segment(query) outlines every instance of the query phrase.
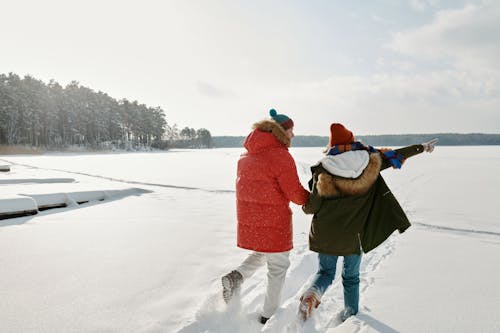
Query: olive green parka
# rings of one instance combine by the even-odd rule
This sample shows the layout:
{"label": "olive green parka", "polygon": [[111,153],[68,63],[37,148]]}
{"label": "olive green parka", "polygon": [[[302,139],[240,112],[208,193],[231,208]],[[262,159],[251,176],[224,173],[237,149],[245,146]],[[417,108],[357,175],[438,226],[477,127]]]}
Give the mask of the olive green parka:
{"label": "olive green parka", "polygon": [[[343,256],[370,252],[384,241],[397,229],[401,234],[411,225],[405,213],[381,176],[379,172],[391,166],[388,161],[383,160],[380,153],[370,153],[367,166],[357,178],[343,178],[329,173],[321,163],[311,167],[313,176],[309,183],[311,194],[308,201],[303,207],[305,214],[314,214],[309,235],[309,244],[312,251],[326,254]],[[423,145],[412,145],[395,151],[407,158],[423,152]]]}

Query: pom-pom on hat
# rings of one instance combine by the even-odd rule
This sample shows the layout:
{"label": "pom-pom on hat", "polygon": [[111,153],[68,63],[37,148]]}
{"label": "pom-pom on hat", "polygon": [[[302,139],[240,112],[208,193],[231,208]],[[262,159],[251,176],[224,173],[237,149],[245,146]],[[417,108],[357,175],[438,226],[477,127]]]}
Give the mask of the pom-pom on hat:
{"label": "pom-pom on hat", "polygon": [[294,127],[294,123],[292,119],[287,116],[283,114],[278,114],[276,110],[275,109],[271,109],[269,112],[270,115],[273,120],[280,124],[282,128],[286,130]]}
{"label": "pom-pom on hat", "polygon": [[354,142],[354,137],[352,132],[345,128],[342,124],[338,123],[332,123],[330,126],[330,133],[329,146],[332,147],[336,145],[345,144],[349,144]]}

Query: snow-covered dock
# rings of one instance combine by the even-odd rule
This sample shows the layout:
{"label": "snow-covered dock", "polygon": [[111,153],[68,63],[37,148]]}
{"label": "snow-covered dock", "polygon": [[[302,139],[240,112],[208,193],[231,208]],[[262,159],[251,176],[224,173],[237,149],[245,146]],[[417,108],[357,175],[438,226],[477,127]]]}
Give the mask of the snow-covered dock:
{"label": "snow-covered dock", "polygon": [[26,194],[7,196],[0,197],[0,219],[5,219],[10,218],[37,214],[40,211],[55,208],[59,208],[73,206],[77,206],[85,203],[116,199],[128,196],[141,194],[148,191],[136,188],[129,188],[131,189],[113,190],[84,191],[64,193]]}
{"label": "snow-covered dock", "polygon": [[0,164],[0,172],[9,172],[10,170],[10,165],[4,165]]}

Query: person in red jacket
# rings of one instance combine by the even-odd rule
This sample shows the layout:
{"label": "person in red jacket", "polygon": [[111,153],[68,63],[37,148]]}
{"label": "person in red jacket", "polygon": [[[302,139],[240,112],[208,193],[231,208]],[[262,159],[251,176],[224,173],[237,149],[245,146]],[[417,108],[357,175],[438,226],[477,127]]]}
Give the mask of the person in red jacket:
{"label": "person in red jacket", "polygon": [[254,124],[253,130],[244,141],[244,146],[248,152],[243,153],[238,161],[236,187],[237,211],[237,246],[252,251],[239,267],[222,277],[223,297],[227,303],[238,291],[243,281],[255,273],[257,269],[267,263],[268,269],[268,284],[260,322],[265,324],[278,308],[286,273],[289,266],[289,252],[293,247],[292,212],[289,206],[290,200],[299,206],[306,203],[310,193],[303,188],[299,180],[295,163],[288,150],[294,137],[293,128],[294,124],[292,119],[271,109],[270,113],[271,119],[267,119]]}

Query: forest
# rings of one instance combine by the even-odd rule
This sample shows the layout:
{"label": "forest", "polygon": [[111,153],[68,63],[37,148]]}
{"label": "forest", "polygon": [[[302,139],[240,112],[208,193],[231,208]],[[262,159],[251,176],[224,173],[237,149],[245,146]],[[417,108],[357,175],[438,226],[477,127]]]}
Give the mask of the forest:
{"label": "forest", "polygon": [[151,107],[141,103],[124,98],[118,100],[101,91],[96,92],[90,88],[82,86],[77,81],[73,81],[64,87],[52,79],[48,84],[29,75],[22,78],[15,73],[0,74],[0,145],[23,145],[56,149],[61,149],[71,146],[80,146],[96,149],[129,149],[152,148],[166,149],[175,147],[190,148],[207,148],[212,146],[212,138],[210,132],[203,128],[196,130],[187,126],[180,131],[176,125],[168,126],[164,110],[160,107]]}
{"label": "forest", "polygon": [[[357,136],[356,140],[362,141],[366,144],[379,147],[382,146],[403,146],[410,145],[427,141],[433,138],[439,138],[438,145],[449,146],[486,145],[500,145],[500,134],[494,134],[472,133],[467,134],[455,133],[432,133],[428,134],[404,134],[382,135],[367,135]],[[328,144],[329,138],[325,136],[304,136],[298,135],[293,138],[292,146],[297,147],[323,147]],[[242,147],[245,137],[243,136],[213,136],[213,143],[215,147]]]}

